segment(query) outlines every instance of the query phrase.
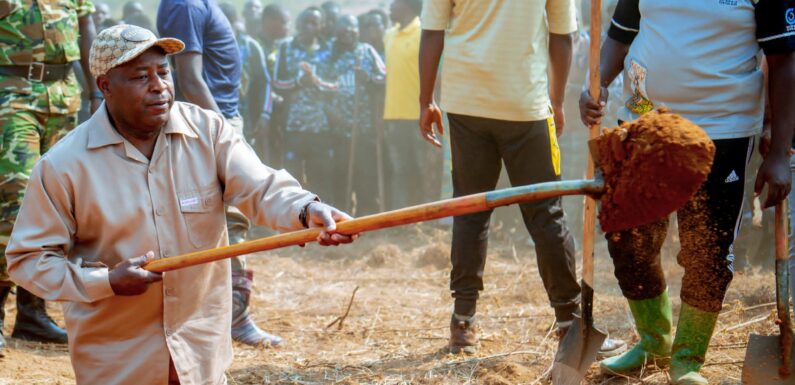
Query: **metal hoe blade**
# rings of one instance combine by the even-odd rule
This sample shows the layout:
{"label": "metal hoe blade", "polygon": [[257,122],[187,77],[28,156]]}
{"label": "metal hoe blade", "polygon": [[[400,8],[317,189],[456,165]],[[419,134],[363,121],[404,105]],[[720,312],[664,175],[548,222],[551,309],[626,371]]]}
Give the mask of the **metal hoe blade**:
{"label": "metal hoe blade", "polygon": [[776,207],[775,217],[776,261],[776,285],[777,323],[780,329],[780,336],[764,336],[752,334],[749,339],[742,374],[742,383],[749,385],[795,385],[795,364],[792,359],[793,343],[793,331],[789,308],[789,249],[787,233],[789,228],[787,207],[789,203],[785,200]]}
{"label": "metal hoe blade", "polygon": [[583,317],[575,317],[571,326],[562,340],[557,351],[551,372],[551,377],[553,385],[578,385],[596,359],[599,350],[607,335],[594,327],[592,318],[593,290],[590,286],[583,284],[582,291]]}
{"label": "metal hoe blade", "polygon": [[[779,336],[764,336],[752,334],[749,339],[742,374],[742,383],[746,385],[791,385],[795,384],[795,374],[791,374],[785,378],[780,375],[779,371],[782,365],[781,345]],[[795,373],[795,365],[791,361],[789,367],[791,373]]]}
{"label": "metal hoe blade", "polygon": [[555,385],[578,385],[591,366],[596,360],[598,352],[603,342],[607,336],[592,325],[588,325],[583,318],[576,317],[560,344],[551,373],[552,383]]}

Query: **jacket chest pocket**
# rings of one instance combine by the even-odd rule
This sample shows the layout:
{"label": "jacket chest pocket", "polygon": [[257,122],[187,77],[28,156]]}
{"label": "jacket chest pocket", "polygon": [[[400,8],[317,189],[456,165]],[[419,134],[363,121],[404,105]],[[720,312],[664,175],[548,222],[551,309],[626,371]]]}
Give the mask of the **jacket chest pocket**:
{"label": "jacket chest pocket", "polygon": [[187,228],[188,235],[193,246],[197,248],[203,248],[217,245],[225,230],[224,208],[221,190],[217,185],[212,187],[196,190],[187,190],[179,192],[178,196],[181,213]]}

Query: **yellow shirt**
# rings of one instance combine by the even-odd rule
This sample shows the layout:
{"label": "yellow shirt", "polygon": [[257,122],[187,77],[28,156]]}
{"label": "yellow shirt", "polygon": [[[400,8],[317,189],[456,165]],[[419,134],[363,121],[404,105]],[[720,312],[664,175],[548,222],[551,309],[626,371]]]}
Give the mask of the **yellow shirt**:
{"label": "yellow shirt", "polygon": [[420,84],[419,79],[419,47],[421,31],[419,18],[415,18],[408,26],[401,30],[396,26],[387,31],[385,38],[385,50],[387,73],[386,78],[384,120],[418,120],[420,112],[419,105]]}
{"label": "yellow shirt", "polygon": [[548,66],[548,33],[567,34],[577,30],[576,7],[574,0],[504,0],[494,1],[472,0],[424,0],[421,27],[426,30],[445,30],[445,34],[441,86],[441,108],[447,112],[465,115],[512,121],[533,121],[545,119],[551,116],[547,74]]}
{"label": "yellow shirt", "polygon": [[104,105],[85,123],[79,126],[45,154],[35,166],[7,249],[8,269],[13,280],[46,300],[62,301],[69,340],[69,350],[78,385],[112,385],[167,384],[171,357],[182,385],[225,385],[225,372],[232,360],[231,327],[232,300],[230,261],[224,260],[164,273],[162,282],[153,283],[141,296],[114,296],[107,271],[121,261],[153,251],[159,259],[228,244],[224,204],[234,205],[255,223],[283,230],[303,229],[297,216],[304,205],[315,198],[285,172],[265,167],[242,137],[232,131],[219,114],[177,101],[171,110],[169,123],[159,135],[151,161],[112,128]]}

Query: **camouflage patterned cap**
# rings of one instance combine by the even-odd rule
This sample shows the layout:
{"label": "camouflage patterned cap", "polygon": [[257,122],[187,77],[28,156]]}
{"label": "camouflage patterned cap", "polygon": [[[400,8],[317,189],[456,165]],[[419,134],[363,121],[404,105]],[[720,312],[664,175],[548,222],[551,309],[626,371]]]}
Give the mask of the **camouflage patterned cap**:
{"label": "camouflage patterned cap", "polygon": [[184,50],[184,44],[181,40],[173,38],[164,38],[158,39],[152,32],[147,29],[131,25],[118,25],[103,30],[97,35],[92,44],[89,57],[90,70],[94,78],[105,74],[111,69],[132,60],[148,49],[154,46],[160,46],[167,54],[174,54]]}

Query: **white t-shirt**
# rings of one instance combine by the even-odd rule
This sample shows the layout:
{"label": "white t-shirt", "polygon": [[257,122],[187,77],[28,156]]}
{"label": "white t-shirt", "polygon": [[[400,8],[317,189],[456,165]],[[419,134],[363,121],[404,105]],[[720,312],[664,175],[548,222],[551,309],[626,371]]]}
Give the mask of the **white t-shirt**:
{"label": "white t-shirt", "polygon": [[763,75],[759,67],[760,49],[764,48],[766,53],[790,52],[795,46],[793,42],[795,15],[788,19],[787,12],[792,12],[792,0],[619,0],[608,35],[613,39],[631,45],[624,63],[624,106],[619,112],[619,119],[630,121],[650,109],[663,105],[693,121],[705,129],[712,139],[725,139],[747,137],[759,133],[762,127],[764,107]]}

